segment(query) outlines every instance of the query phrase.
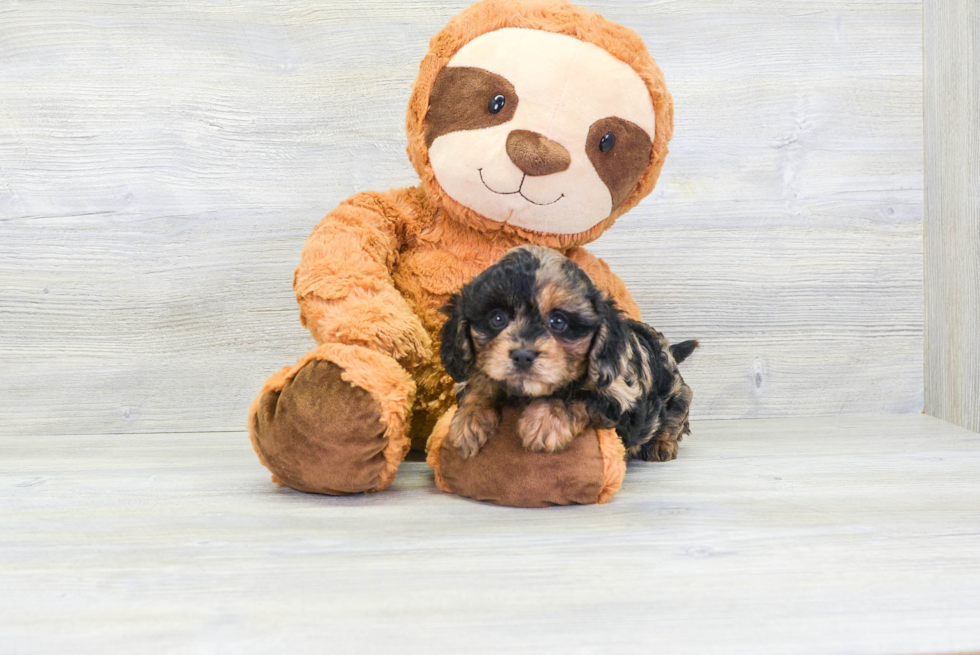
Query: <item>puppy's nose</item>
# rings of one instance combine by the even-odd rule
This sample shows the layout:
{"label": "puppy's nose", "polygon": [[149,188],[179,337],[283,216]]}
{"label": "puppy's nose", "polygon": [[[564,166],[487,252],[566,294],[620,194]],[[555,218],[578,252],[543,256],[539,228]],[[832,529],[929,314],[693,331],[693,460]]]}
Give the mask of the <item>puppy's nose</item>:
{"label": "puppy's nose", "polygon": [[510,356],[516,367],[520,370],[526,370],[532,366],[538,355],[536,352],[526,349],[518,349],[511,351]]}
{"label": "puppy's nose", "polygon": [[567,170],[571,164],[571,157],[567,149],[560,144],[538,133],[525,130],[514,130],[508,136],[506,144],[507,153],[514,164],[523,172],[529,176],[544,176]]}

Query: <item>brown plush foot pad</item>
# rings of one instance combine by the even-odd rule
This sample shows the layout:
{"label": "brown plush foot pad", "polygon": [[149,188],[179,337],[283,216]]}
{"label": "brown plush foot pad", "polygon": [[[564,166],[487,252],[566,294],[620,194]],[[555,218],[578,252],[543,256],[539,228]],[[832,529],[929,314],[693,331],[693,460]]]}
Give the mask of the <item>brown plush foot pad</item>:
{"label": "brown plush foot pad", "polygon": [[384,453],[388,440],[384,437],[385,429],[380,405],[368,392],[343,380],[341,367],[328,361],[311,360],[280,391],[268,391],[261,397],[252,425],[254,441],[265,463],[282,484],[305,492],[339,495],[364,492],[377,486],[386,464]]}
{"label": "brown plush foot pad", "polygon": [[[430,447],[439,449],[436,457],[430,456],[430,462],[436,469],[442,487],[458,495],[502,505],[518,507],[539,507],[604,502],[615,490],[604,493],[609,485],[599,438],[595,430],[589,429],[582,433],[564,450],[558,453],[535,453],[524,450],[516,429],[519,411],[506,408],[499,432],[472,458],[463,459],[457,449],[436,433]],[[435,429],[448,428],[448,421]]]}

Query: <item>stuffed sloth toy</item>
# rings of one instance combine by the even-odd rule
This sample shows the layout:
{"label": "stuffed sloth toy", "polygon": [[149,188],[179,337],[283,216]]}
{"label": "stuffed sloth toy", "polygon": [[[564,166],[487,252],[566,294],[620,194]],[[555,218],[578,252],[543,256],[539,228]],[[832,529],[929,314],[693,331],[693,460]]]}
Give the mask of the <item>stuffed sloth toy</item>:
{"label": "stuffed sloth toy", "polygon": [[520,447],[506,413],[498,433],[476,458],[457,458],[442,445],[454,403],[453,382],[439,360],[440,331],[447,317],[440,310],[450,297],[514,246],[529,244],[554,248],[579,265],[628,316],[639,319],[639,309],[620,279],[581,246],[594,240],[653,189],[663,165],[672,131],[673,106],[660,69],[636,33],[563,0],[484,0],[466,9],[433,38],[413,88],[407,116],[408,154],[421,179],[420,187],[355,194],[328,214],[309,236],[293,280],[302,320],[319,346],[269,378],[250,407],[249,428],[254,449],[277,483],[313,493],[350,494],[388,488],[410,448],[423,449],[430,434],[436,447],[429,457],[441,489],[503,504],[525,506],[603,502],[618,490],[625,470],[623,446],[613,430],[586,430],[560,453],[530,453]]}

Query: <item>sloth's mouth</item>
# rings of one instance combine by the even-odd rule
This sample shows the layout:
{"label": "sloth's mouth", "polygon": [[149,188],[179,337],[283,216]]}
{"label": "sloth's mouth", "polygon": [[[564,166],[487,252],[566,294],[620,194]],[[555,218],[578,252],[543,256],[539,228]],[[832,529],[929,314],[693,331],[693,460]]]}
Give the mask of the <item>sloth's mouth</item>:
{"label": "sloth's mouth", "polygon": [[481,181],[486,188],[493,193],[499,195],[520,195],[523,199],[531,204],[538,206],[544,206],[553,205],[565,197],[563,192],[555,201],[545,203],[535,202],[524,195],[522,191],[524,183],[528,177],[527,174],[523,176],[518,190],[511,192],[500,192],[490,187],[485,181],[482,174],[482,168],[478,169],[478,170]]}

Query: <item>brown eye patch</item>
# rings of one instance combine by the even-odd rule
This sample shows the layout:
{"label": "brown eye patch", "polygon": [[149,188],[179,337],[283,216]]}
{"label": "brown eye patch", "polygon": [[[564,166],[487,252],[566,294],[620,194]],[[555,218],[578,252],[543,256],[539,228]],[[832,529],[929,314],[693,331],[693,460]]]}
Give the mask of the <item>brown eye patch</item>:
{"label": "brown eye patch", "polygon": [[596,171],[609,190],[612,198],[612,209],[614,210],[627,200],[649,163],[653,147],[650,136],[639,126],[629,121],[614,117],[599,120],[591,126],[587,140],[586,148],[587,154]]}
{"label": "brown eye patch", "polygon": [[[503,77],[482,69],[467,67],[445,67],[439,72],[432,89],[426,119],[426,144],[429,148],[438,137],[453,132],[486,128],[506,123],[514,117],[519,101],[514,86]],[[503,96],[503,102],[497,96]]]}

